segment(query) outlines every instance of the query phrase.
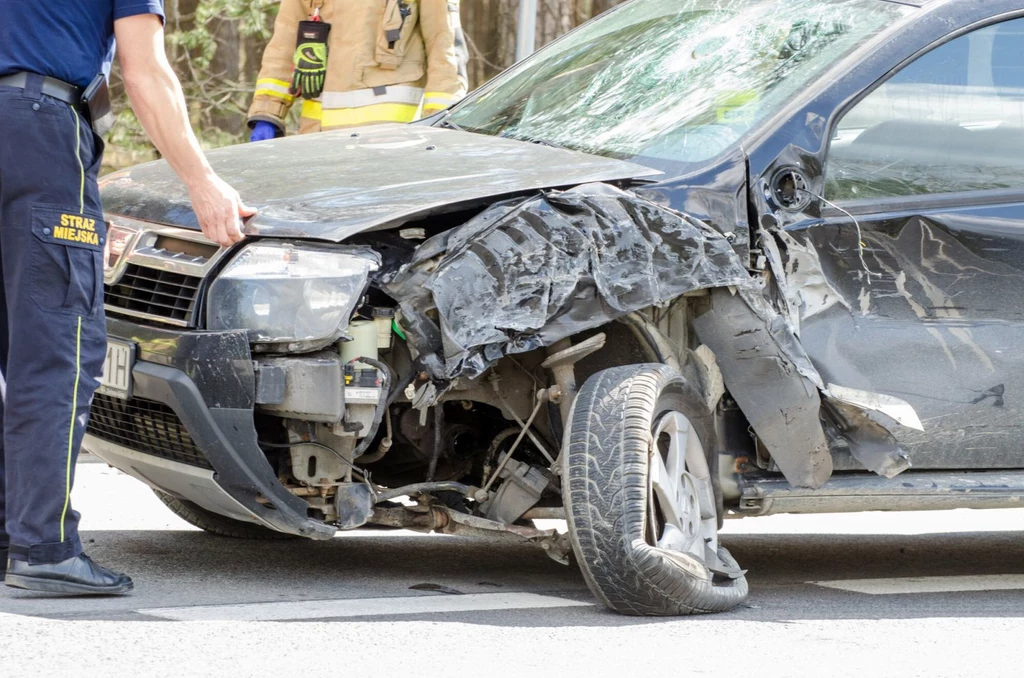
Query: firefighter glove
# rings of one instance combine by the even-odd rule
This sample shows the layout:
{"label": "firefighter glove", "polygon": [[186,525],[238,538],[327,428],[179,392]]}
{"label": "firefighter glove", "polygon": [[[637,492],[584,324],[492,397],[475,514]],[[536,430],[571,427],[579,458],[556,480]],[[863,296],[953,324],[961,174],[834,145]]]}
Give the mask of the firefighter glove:
{"label": "firefighter glove", "polygon": [[315,99],[322,94],[326,78],[328,47],[327,41],[331,24],[318,21],[301,21],[299,27],[298,41],[294,57],[294,71],[291,91],[293,95],[301,95],[305,99]]}

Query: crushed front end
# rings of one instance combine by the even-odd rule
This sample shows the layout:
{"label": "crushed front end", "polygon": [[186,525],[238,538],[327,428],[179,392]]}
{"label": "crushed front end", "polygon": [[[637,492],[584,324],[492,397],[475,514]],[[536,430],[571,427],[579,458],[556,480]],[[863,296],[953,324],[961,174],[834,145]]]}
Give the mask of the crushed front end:
{"label": "crushed front end", "polygon": [[[364,371],[343,363],[340,353],[329,350],[365,290],[369,272],[378,265],[374,254],[355,247],[332,253],[316,246],[255,242],[229,253],[209,243],[199,233],[116,217],[111,222],[112,250],[108,254],[105,297],[110,345],[102,383],[93,401],[85,446],[90,452],[163,492],[220,515],[311,538],[328,538],[334,534],[332,497],[315,487],[352,480],[352,470],[335,455],[305,454],[299,441],[334,436],[338,447],[353,449],[368,432],[382,389],[375,369],[368,383]],[[284,424],[289,416],[304,418],[303,430],[291,430]],[[300,489],[291,481],[293,468],[305,470],[299,477],[308,483]],[[289,351],[302,353],[296,360],[286,357]],[[346,390],[353,402],[344,403]]]}

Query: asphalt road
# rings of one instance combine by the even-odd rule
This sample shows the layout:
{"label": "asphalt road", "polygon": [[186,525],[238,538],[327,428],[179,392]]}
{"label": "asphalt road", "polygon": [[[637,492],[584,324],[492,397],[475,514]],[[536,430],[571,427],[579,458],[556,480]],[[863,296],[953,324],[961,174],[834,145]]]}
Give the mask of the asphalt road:
{"label": "asphalt road", "polygon": [[3,588],[0,596],[0,675],[264,676],[283,671],[321,675],[410,675],[528,676],[541,675],[634,676],[659,671],[681,675],[876,676],[1022,675],[1020,648],[1024,626],[1024,510],[772,517],[728,522],[724,542],[749,573],[751,593],[747,603],[729,614],[685,619],[646,619],[621,617],[594,605],[579,572],[552,562],[539,550],[452,537],[417,535],[401,531],[359,531],[325,542],[244,542],[208,536],[177,520],[140,484],[99,464],[80,464],[74,502],[83,515],[83,534],[90,555],[133,574],[137,592],[127,598],[61,599]]}

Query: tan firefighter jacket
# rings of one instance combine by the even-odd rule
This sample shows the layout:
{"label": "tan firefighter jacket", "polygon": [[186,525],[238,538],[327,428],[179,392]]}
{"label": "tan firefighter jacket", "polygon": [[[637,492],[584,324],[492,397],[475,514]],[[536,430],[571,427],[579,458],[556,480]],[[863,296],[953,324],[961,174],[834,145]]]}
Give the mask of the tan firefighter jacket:
{"label": "tan firefighter jacket", "polygon": [[[468,56],[460,22],[458,0],[282,0],[272,38],[265,51],[249,116],[249,125],[266,120],[285,130],[285,118],[294,102],[302,105],[300,133],[387,122],[410,122],[415,120],[421,104],[423,117],[438,112],[464,97],[467,88],[466,61]],[[318,6],[321,19],[330,24],[326,80],[323,93],[318,100],[296,99],[288,92],[292,79],[299,21],[310,19]],[[400,40],[389,43],[386,33],[401,26]],[[403,4],[407,15],[402,22]]]}

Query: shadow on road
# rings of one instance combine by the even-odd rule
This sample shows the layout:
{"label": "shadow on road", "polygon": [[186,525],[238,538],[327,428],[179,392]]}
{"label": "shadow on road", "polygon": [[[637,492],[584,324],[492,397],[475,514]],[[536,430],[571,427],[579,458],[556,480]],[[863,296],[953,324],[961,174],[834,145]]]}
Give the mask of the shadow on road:
{"label": "shadow on road", "polygon": [[[9,590],[0,595],[0,611],[75,619],[151,619],[131,612],[142,608],[260,602],[408,596],[438,587],[449,594],[524,591],[591,600],[578,569],[557,564],[533,547],[490,543],[469,539],[379,532],[353,533],[325,542],[304,541],[251,542],[227,539],[190,531],[87,532],[87,550],[98,559],[131,572],[138,591],[132,598],[68,602],[57,606],[31,594]],[[1021,573],[1024,568],[1024,532],[910,535],[730,535],[723,541],[747,570],[752,592],[746,604],[727,614],[696,618],[692,621],[735,619],[774,622],[820,619],[911,619],[927,617],[1024,617],[1024,591],[971,592],[874,596],[824,588],[807,583],[823,580]],[[504,611],[499,615],[481,612],[390,617],[401,621],[428,620],[486,624],[490,626],[543,627],[554,623],[546,610]],[[596,606],[559,609],[557,626],[621,626],[662,623],[666,620],[623,617]]]}

